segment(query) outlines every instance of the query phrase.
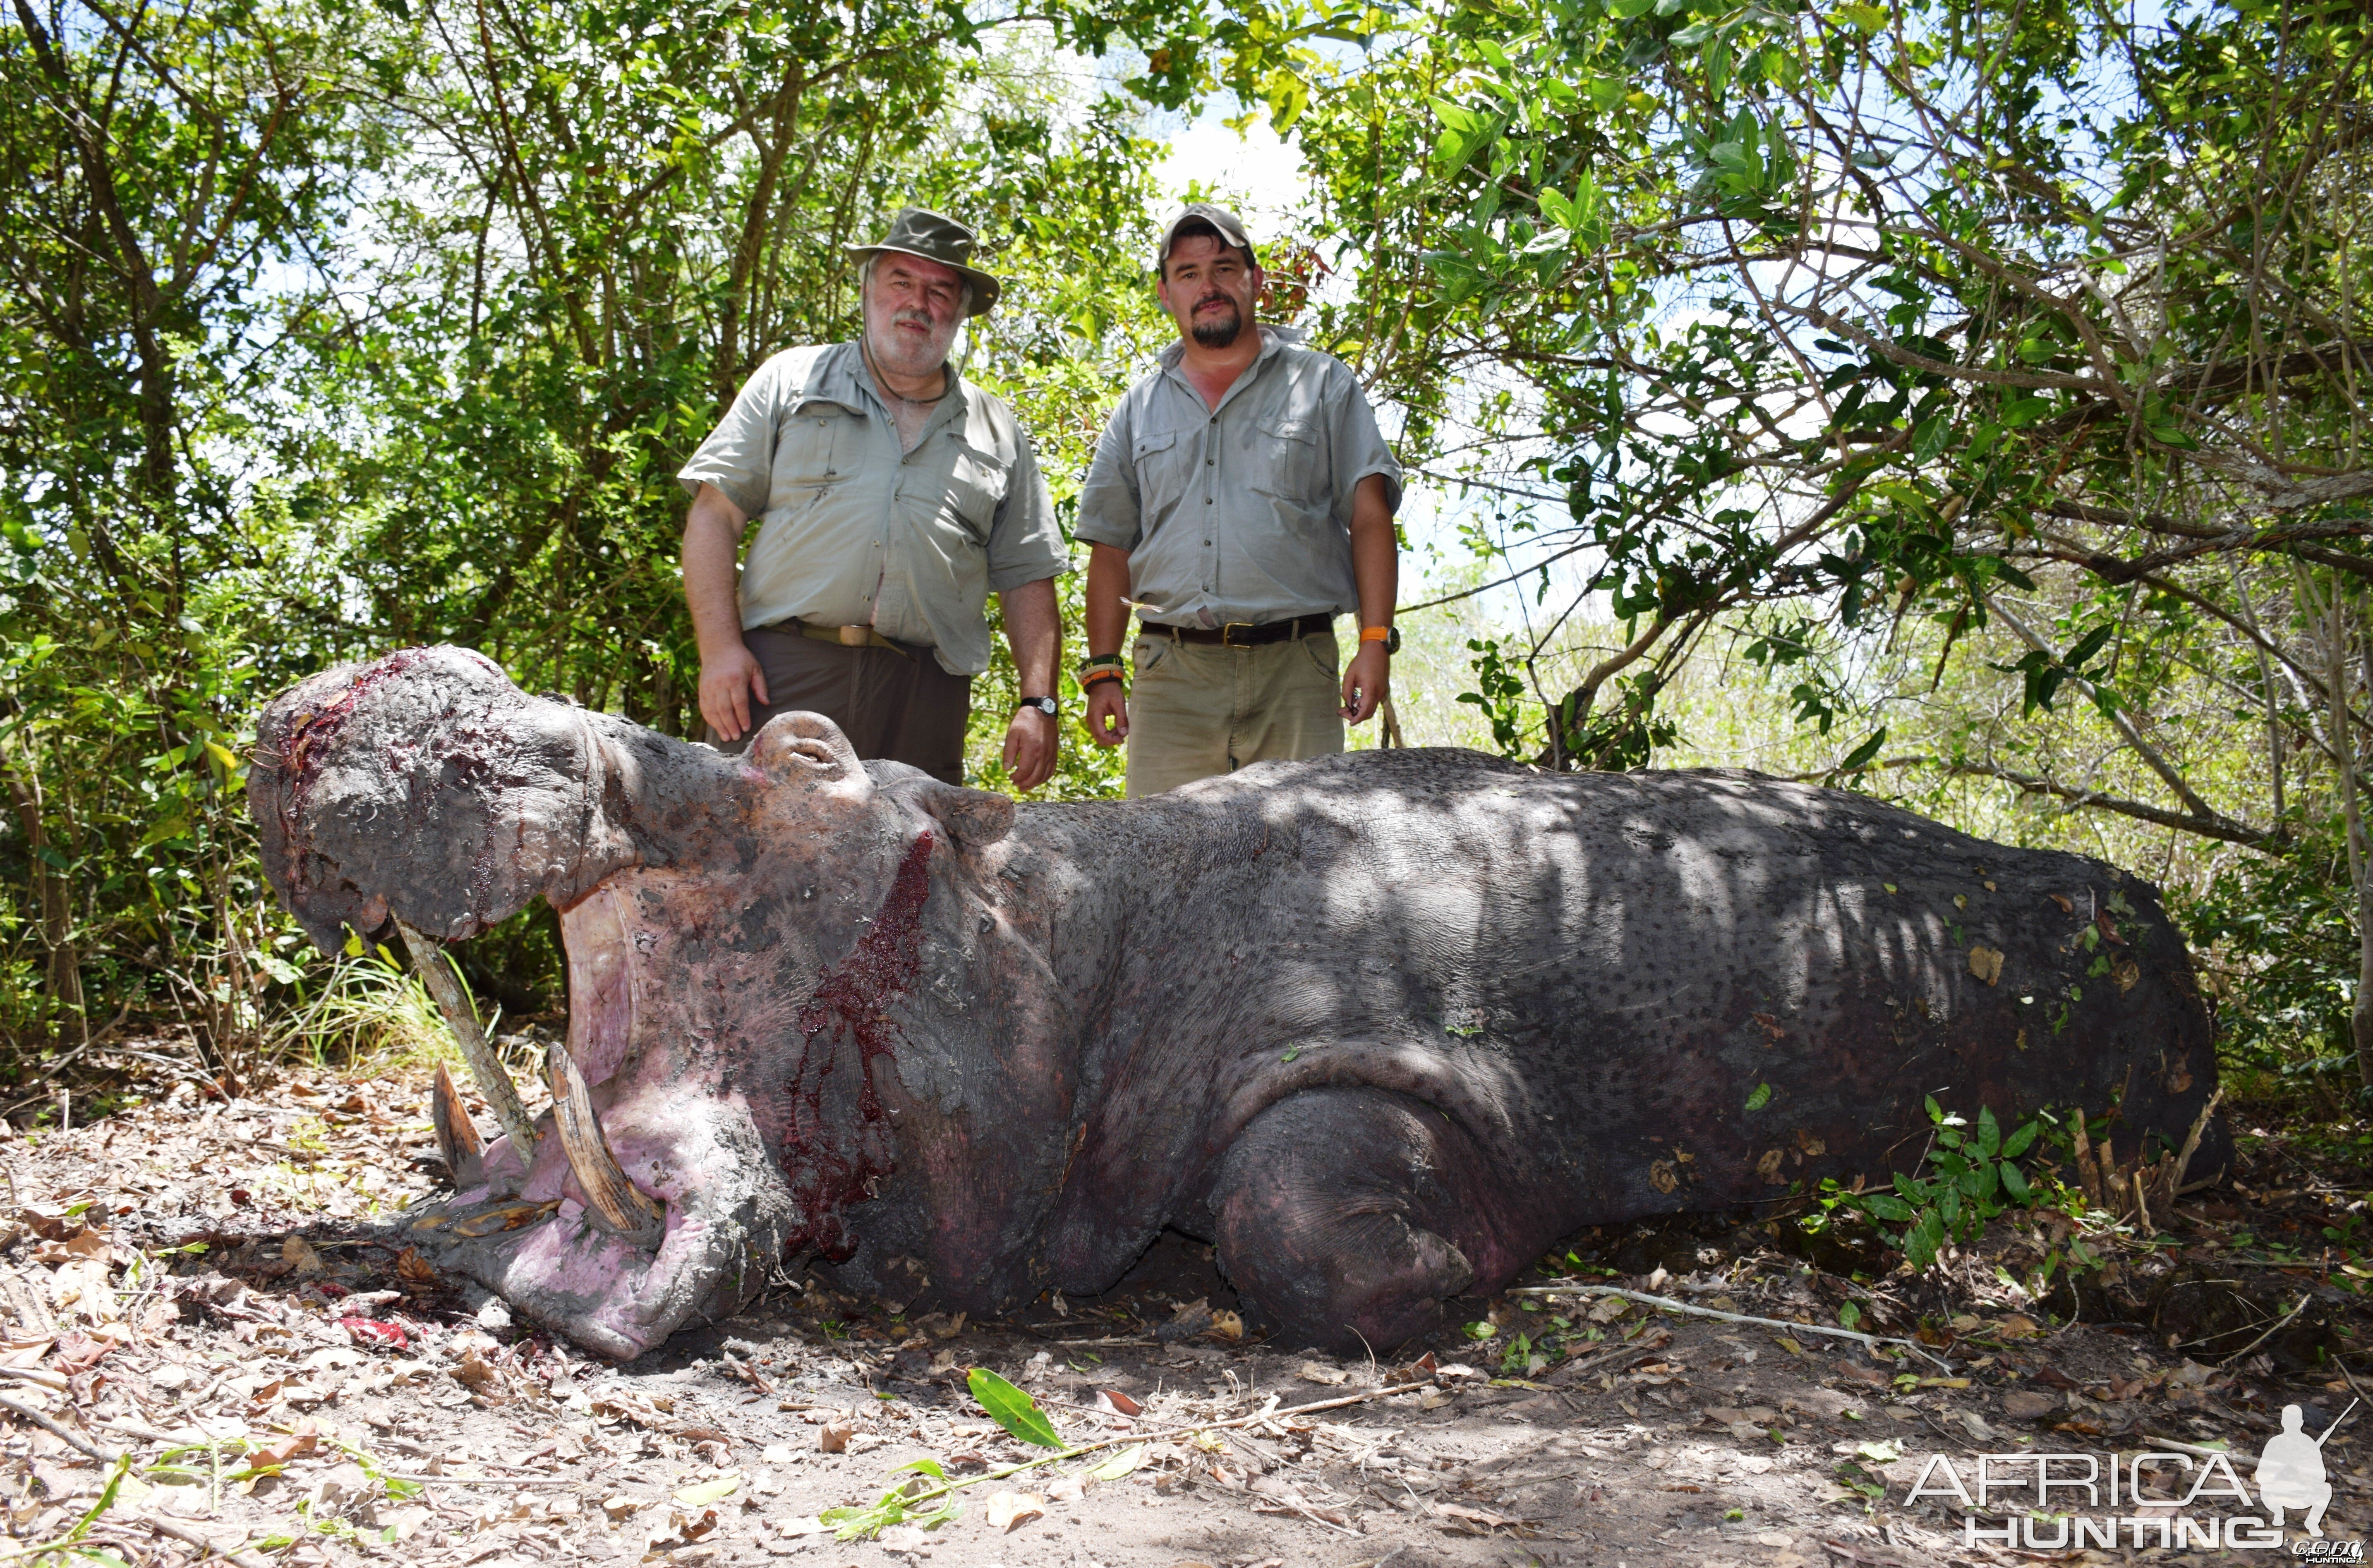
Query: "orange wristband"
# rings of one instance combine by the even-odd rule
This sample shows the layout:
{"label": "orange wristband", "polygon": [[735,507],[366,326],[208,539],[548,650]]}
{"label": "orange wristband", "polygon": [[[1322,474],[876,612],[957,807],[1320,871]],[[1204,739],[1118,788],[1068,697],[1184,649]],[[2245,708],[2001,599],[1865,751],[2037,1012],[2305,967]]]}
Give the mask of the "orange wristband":
{"label": "orange wristband", "polygon": [[1371,642],[1385,642],[1390,640],[1392,633],[1392,628],[1385,626],[1362,627],[1359,635],[1360,642],[1363,644]]}
{"label": "orange wristband", "polygon": [[1124,677],[1116,670],[1109,668],[1101,668],[1091,671],[1081,679],[1081,687],[1083,691],[1090,690],[1093,685],[1105,681],[1121,682]]}

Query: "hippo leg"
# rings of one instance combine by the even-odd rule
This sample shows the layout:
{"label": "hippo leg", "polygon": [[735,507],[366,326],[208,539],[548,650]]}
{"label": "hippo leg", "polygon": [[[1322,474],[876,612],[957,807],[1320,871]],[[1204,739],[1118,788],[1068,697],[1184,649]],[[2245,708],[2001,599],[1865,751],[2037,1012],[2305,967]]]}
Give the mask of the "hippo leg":
{"label": "hippo leg", "polygon": [[1416,1099],[1374,1088],[1333,1088],[1300,1092],[1265,1109],[1248,1124],[1225,1155],[1209,1203],[1215,1214],[1219,1262],[1255,1314],[1274,1323],[1289,1344],[1310,1344],[1344,1353],[1386,1351],[1440,1324],[1443,1301],[1491,1270],[1506,1249],[1490,1231],[1490,1169],[1471,1139],[1441,1111]]}

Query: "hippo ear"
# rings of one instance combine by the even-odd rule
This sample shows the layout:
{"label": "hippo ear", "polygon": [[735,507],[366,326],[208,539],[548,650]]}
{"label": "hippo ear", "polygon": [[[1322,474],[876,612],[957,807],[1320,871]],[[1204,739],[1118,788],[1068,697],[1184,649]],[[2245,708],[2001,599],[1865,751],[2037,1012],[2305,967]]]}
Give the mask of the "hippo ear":
{"label": "hippo ear", "polygon": [[751,741],[748,758],[771,775],[865,780],[868,776],[852,746],[836,725],[822,714],[796,710],[770,719]]}
{"label": "hippo ear", "polygon": [[938,779],[918,773],[898,781],[894,790],[939,824],[963,847],[974,850],[1002,840],[1013,824],[1015,803],[1007,796],[945,784]]}

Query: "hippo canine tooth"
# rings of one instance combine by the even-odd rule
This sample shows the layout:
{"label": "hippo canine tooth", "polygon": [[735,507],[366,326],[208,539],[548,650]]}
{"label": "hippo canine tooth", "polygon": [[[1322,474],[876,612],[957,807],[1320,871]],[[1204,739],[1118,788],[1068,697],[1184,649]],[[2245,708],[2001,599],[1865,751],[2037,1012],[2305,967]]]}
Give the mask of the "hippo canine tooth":
{"label": "hippo canine tooth", "polygon": [[477,1186],[485,1180],[482,1136],[463,1107],[449,1068],[441,1062],[437,1069],[432,1098],[432,1122],[437,1144],[457,1190]]}
{"label": "hippo canine tooth", "polygon": [[585,1197],[588,1210],[602,1229],[645,1247],[655,1246],[662,1231],[663,1208],[632,1183],[606,1146],[583,1075],[563,1044],[555,1041],[546,1053],[555,1123],[564,1154]]}

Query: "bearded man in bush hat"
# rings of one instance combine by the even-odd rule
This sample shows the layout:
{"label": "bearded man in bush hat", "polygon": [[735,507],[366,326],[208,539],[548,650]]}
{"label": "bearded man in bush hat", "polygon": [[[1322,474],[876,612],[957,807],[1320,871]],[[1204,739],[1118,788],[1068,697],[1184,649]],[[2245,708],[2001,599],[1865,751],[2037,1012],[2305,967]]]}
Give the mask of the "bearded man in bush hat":
{"label": "bearded man in bush hat", "polygon": [[[855,342],[786,349],[761,365],[678,477],[693,499],[684,530],[683,575],[701,656],[700,703],[713,743],[737,752],[769,717],[791,709],[822,713],[840,726],[861,758],[906,761],[950,783],[961,783],[971,679],[990,662],[985,596],[997,591],[1023,701],[1008,726],[1002,758],[1016,792],[1031,790],[1053,773],[1059,749],[1054,694],[1061,633],[1053,579],[1069,562],[1031,442],[1007,402],[956,375],[947,357],[958,326],[995,305],[999,281],[971,264],[976,238],[967,227],[929,210],[907,208],[878,243],[848,248],[859,259],[862,331]],[[737,562],[750,518],[763,519],[745,560]]]}

